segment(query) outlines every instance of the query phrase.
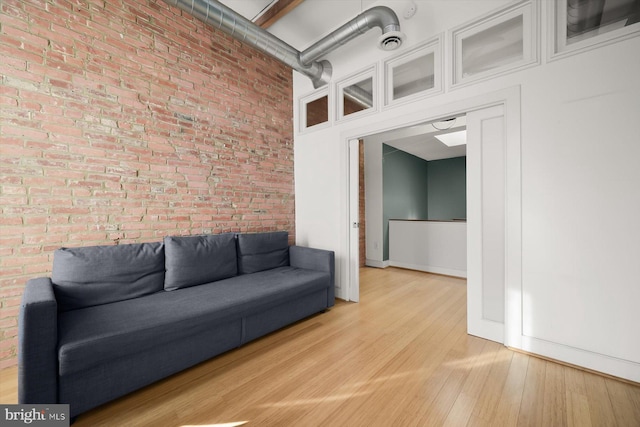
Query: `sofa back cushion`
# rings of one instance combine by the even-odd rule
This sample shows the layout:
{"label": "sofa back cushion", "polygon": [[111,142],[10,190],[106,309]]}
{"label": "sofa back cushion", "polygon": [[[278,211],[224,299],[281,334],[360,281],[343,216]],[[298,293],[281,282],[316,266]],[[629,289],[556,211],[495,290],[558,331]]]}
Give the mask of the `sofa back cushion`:
{"label": "sofa back cushion", "polygon": [[166,272],[164,286],[165,290],[171,290],[204,284],[231,277],[237,275],[237,263],[235,233],[225,233],[216,235],[186,236],[170,236],[164,238],[166,258],[165,262]]}
{"label": "sofa back cushion", "polygon": [[240,234],[237,236],[238,250],[238,266],[240,274],[247,274],[289,265],[288,238],[288,234],[285,230],[281,232],[258,233],[252,234]]}
{"label": "sofa back cushion", "polygon": [[163,290],[165,264],[163,243],[126,244],[111,246],[96,246],[58,249],[54,253],[52,280],[59,310],[65,311],[135,298]]}

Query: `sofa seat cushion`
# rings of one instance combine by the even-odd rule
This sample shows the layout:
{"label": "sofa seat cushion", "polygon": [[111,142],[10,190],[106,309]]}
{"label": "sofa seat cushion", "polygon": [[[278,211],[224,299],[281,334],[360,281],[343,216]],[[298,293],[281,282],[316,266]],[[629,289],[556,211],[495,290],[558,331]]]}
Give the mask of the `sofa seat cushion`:
{"label": "sofa seat cushion", "polygon": [[[242,275],[207,284],[180,289],[170,292],[161,292],[139,298],[60,313],[58,325],[59,341],[58,345],[59,371],[61,376],[76,373],[114,359],[147,350],[192,335],[204,333],[213,326],[226,322],[240,321],[245,316],[294,298],[326,288],[331,285],[330,273],[289,267],[280,268],[247,275]],[[238,336],[238,346],[242,337]]]}

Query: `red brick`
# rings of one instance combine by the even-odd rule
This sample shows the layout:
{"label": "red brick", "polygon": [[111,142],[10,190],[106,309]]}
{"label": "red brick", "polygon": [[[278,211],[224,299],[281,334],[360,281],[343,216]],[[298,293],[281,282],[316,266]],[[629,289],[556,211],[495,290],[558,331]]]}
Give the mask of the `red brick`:
{"label": "red brick", "polygon": [[19,307],[14,307],[10,308],[3,308],[0,312],[0,319],[14,318],[17,317],[19,311]]}
{"label": "red brick", "polygon": [[[4,330],[18,326],[17,325],[17,319],[14,317],[10,317],[12,318],[7,318],[0,320],[0,330]],[[20,299],[19,297],[18,300]]]}
{"label": "red brick", "polygon": [[[3,23],[2,33],[9,37],[17,39],[28,43],[33,46],[41,48],[46,48],[48,43],[47,39],[29,33],[23,30],[24,26],[24,23],[18,20],[11,21],[8,17]],[[16,24],[17,28],[12,26]]]}
{"label": "red brick", "polygon": [[[208,232],[287,230],[294,233],[292,93],[292,74],[285,66],[161,2],[124,0],[125,8],[88,8],[85,3],[20,2],[20,7],[3,3],[3,37],[0,52],[6,59],[1,66],[6,79],[0,94],[6,116],[1,136],[7,151],[0,174],[3,195],[11,204],[2,205],[0,296],[7,308],[14,305],[28,279],[50,273],[53,252],[57,247],[157,241],[167,234],[188,235]],[[0,355],[0,367],[15,364],[16,312],[0,320],[0,341],[6,342]]]}

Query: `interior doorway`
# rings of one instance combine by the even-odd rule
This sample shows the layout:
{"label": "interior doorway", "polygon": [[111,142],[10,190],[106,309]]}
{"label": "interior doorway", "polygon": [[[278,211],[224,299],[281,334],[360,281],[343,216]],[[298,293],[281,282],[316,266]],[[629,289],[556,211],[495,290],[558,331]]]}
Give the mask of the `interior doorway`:
{"label": "interior doorway", "polygon": [[447,269],[446,255],[431,257],[421,257],[390,239],[389,227],[407,229],[450,228],[446,225],[427,224],[426,221],[457,222],[456,228],[463,228],[466,217],[466,117],[462,115],[441,120],[370,135],[365,138],[366,170],[366,199],[367,211],[366,232],[367,236],[366,259],[367,266],[378,267],[396,266],[455,276],[466,277],[465,242],[461,242],[458,251],[462,253]]}
{"label": "interior doorway", "polygon": [[[474,145],[477,149],[467,153],[467,162],[475,165],[467,174],[468,244],[467,256],[468,284],[468,329],[469,333],[506,344],[505,325],[510,317],[506,288],[522,287],[518,273],[521,269],[520,170],[519,91],[512,90],[479,97],[425,113],[422,121],[413,119],[402,124],[398,123],[376,131],[363,132],[348,138],[349,154],[348,168],[349,184],[349,224],[358,223],[359,213],[359,148],[358,139],[395,129],[406,128],[465,114],[474,119],[467,124],[468,146]],[[359,232],[349,232],[349,282],[347,288],[350,301],[359,301],[359,243]],[[491,163],[482,163],[485,158],[492,158]]]}

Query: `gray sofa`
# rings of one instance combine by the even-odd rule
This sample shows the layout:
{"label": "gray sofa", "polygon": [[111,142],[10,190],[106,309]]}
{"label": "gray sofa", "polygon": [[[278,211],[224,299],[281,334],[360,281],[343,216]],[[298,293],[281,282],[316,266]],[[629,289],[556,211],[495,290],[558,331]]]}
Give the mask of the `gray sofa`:
{"label": "gray sofa", "polygon": [[32,404],[69,403],[72,417],[306,317],[334,306],[334,252],[288,245],[288,233],[224,234],[182,237],[164,237],[164,242],[60,249],[54,252],[52,277],[32,279],[26,285],[19,318],[19,402]]}

